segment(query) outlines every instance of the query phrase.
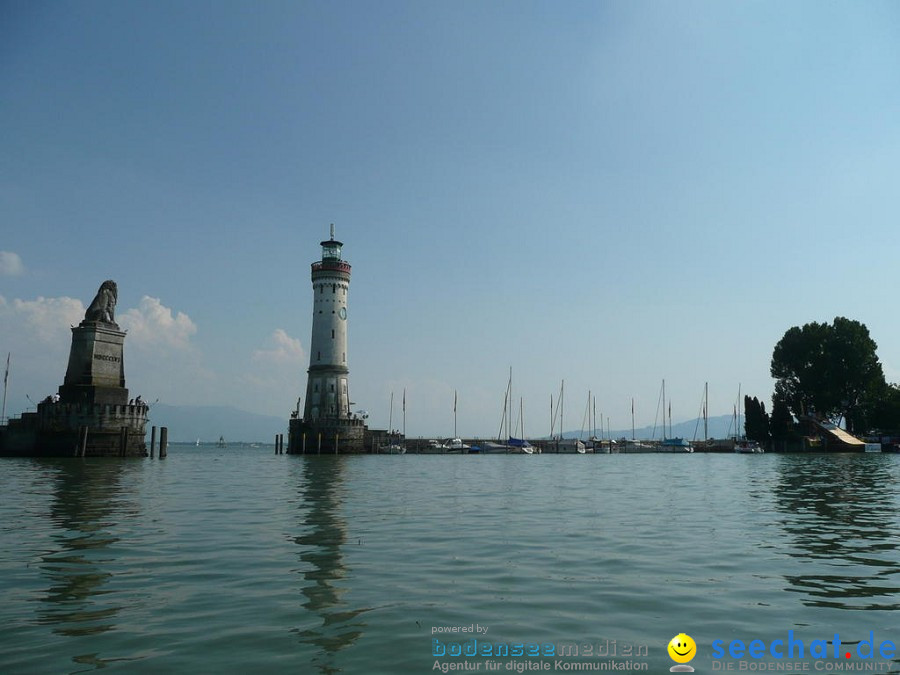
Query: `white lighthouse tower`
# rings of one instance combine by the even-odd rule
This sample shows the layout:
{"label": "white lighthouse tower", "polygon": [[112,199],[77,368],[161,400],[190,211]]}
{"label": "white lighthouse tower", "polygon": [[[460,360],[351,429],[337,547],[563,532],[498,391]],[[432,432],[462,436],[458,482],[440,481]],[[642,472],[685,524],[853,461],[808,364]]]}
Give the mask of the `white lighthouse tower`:
{"label": "white lighthouse tower", "polygon": [[289,453],[344,452],[359,452],[363,450],[365,426],[363,420],[356,418],[350,411],[347,339],[348,315],[347,311],[351,266],[341,259],[342,242],[334,240],[334,226],[332,225],[329,240],[321,242],[322,256],[320,261],[312,263],[311,276],[314,296],[312,330],[310,345],[310,360],[303,418],[292,417],[289,428]]}

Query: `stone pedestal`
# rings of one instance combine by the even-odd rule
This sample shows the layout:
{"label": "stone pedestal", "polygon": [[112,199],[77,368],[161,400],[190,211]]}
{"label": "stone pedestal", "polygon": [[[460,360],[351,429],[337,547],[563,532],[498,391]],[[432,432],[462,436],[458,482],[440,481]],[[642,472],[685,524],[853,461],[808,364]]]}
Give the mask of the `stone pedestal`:
{"label": "stone pedestal", "polygon": [[64,403],[80,404],[125,405],[128,401],[128,390],[125,386],[123,350],[125,332],[118,330],[118,324],[84,320],[78,327],[72,328],[72,341],[68,365],[63,385],[59,389],[60,401]]}

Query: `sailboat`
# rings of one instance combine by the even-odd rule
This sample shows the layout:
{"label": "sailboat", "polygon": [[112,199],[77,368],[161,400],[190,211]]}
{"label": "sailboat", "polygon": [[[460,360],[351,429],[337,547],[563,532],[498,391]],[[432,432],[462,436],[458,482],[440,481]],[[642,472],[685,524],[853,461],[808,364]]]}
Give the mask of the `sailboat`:
{"label": "sailboat", "polygon": [[220,436],[216,446],[218,448],[226,448],[227,446],[226,442],[225,441],[224,436]]}
{"label": "sailboat", "polygon": [[521,427],[517,426],[517,432],[520,428],[521,438],[510,435],[507,442],[510,452],[515,453],[534,454],[535,449],[525,438],[523,404],[523,400],[520,396],[520,403],[519,420]]}
{"label": "sailboat", "polygon": [[[406,448],[399,444],[399,439],[394,438],[389,445],[383,447],[379,450],[383,454],[406,454]],[[392,419],[394,394],[391,392],[389,419],[389,434],[393,434]],[[403,404],[404,410],[404,437],[405,435],[405,388],[404,390]]]}
{"label": "sailboat", "polygon": [[590,435],[585,446],[585,453],[596,453],[609,454],[612,442],[612,440],[605,448],[602,437],[602,415],[601,418],[601,434],[599,438],[597,435],[596,412],[596,398],[589,389],[586,412],[587,424]]}
{"label": "sailboat", "polygon": [[[665,379],[662,383],[663,424],[663,440],[659,443],[658,452],[676,452],[693,453],[693,448],[689,442],[680,437],[667,437],[666,432],[665,415],[666,411],[665,402]],[[671,433],[671,400],[668,408],[669,420],[669,433]]]}
{"label": "sailboat", "polygon": [[756,441],[747,439],[745,434],[740,434],[741,419],[739,406],[742,404],[741,389],[741,384],[739,383],[737,402],[734,407],[734,425],[735,429],[734,444],[734,452],[741,454],[760,454],[765,452],[763,447]]}
{"label": "sailboat", "polygon": [[[481,453],[504,453],[533,454],[535,449],[525,438],[524,426],[523,401],[520,397],[519,418],[514,430],[512,423],[512,367],[510,371],[507,387],[504,396],[504,402],[500,425],[496,442],[486,442],[481,449]],[[513,434],[519,434],[518,438]]]}
{"label": "sailboat", "polygon": [[586,449],[585,445],[581,440],[573,438],[568,440],[563,437],[564,431],[564,379],[561,383],[560,394],[557,403],[556,412],[553,412],[552,401],[551,397],[551,438],[553,438],[554,427],[557,411],[559,414],[559,435],[554,442],[554,450],[556,453],[571,454],[586,454]]}
{"label": "sailboat", "polygon": [[454,413],[454,438],[445,439],[440,446],[443,450],[449,453],[459,453],[466,454],[470,447],[462,441],[457,435],[457,411],[458,395],[455,389],[454,394],[453,414]]}

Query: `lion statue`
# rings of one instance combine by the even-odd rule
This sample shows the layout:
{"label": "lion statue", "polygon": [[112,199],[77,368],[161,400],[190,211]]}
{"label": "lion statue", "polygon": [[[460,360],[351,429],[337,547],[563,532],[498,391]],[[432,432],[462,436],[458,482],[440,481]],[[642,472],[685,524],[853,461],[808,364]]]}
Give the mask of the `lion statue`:
{"label": "lion statue", "polygon": [[114,313],[117,300],[117,286],[115,281],[111,280],[106,280],[101,285],[96,295],[85,313],[85,321],[94,321],[115,324]]}

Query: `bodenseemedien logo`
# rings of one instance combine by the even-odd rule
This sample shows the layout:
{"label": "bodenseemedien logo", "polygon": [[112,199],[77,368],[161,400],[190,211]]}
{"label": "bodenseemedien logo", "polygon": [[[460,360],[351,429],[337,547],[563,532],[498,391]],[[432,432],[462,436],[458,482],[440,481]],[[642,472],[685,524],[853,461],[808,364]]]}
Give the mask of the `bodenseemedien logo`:
{"label": "bodenseemedien logo", "polygon": [[680,633],[672,638],[668,644],[668,651],[670,658],[677,663],[670,668],[670,672],[694,672],[694,668],[687,664],[693,659],[696,654],[696,643],[688,634]]}

